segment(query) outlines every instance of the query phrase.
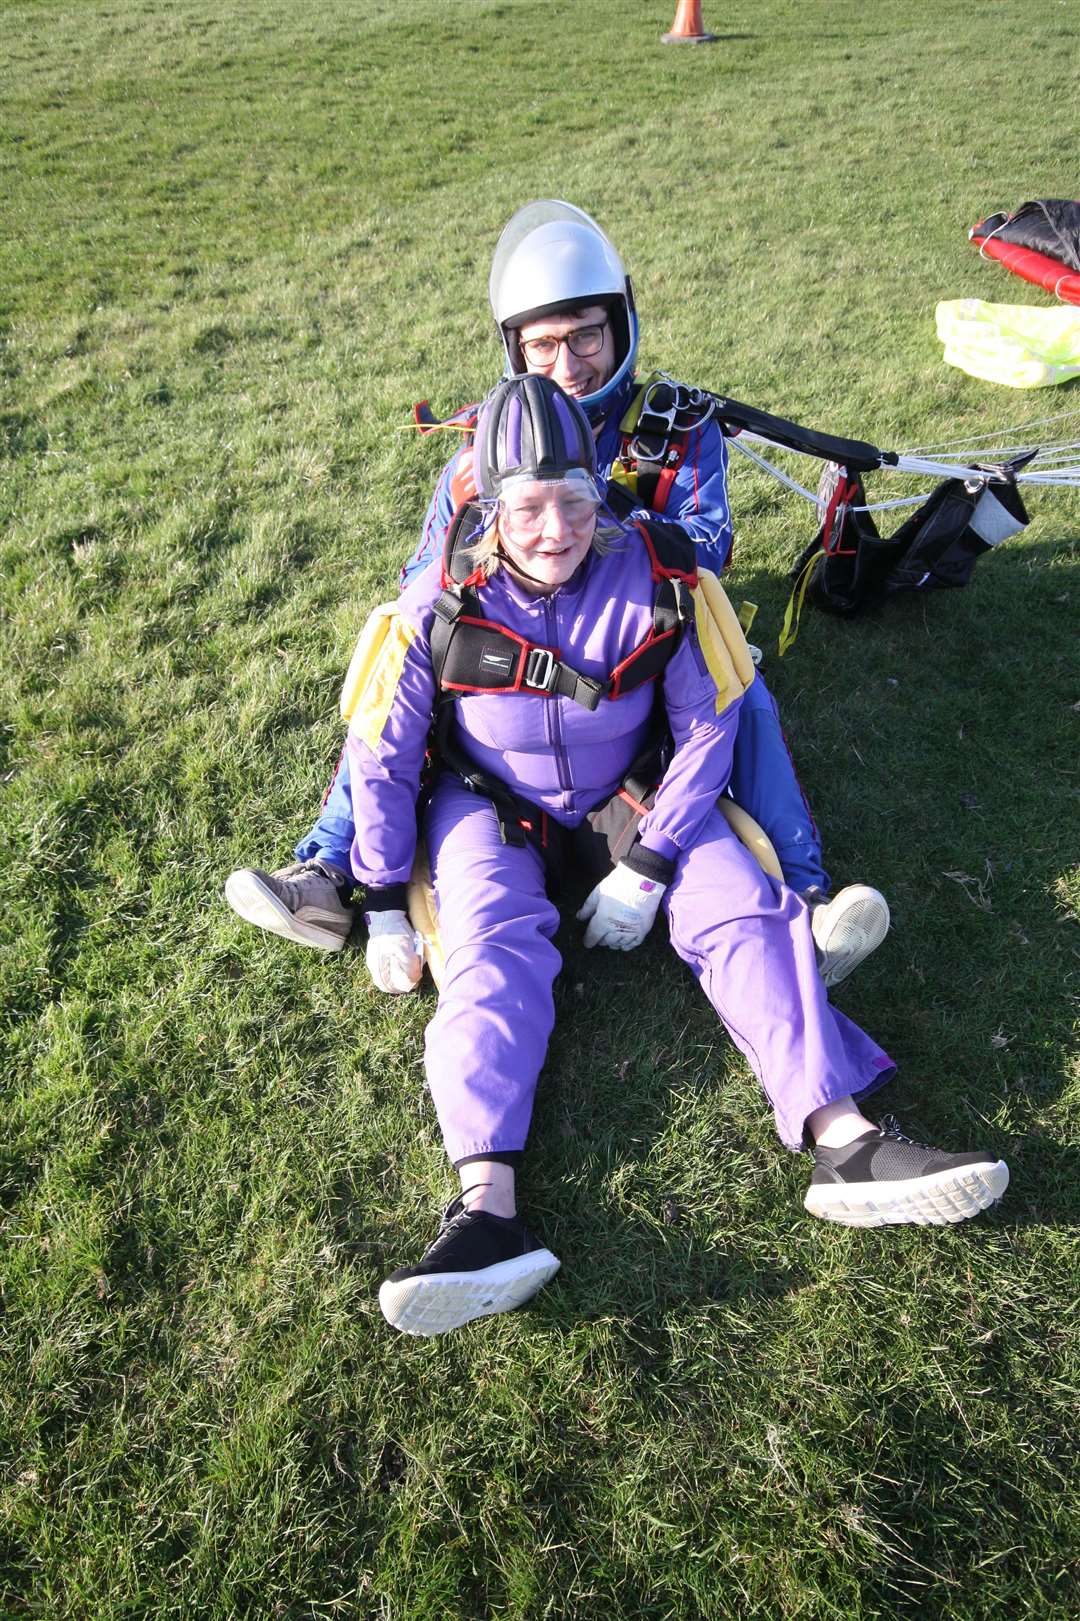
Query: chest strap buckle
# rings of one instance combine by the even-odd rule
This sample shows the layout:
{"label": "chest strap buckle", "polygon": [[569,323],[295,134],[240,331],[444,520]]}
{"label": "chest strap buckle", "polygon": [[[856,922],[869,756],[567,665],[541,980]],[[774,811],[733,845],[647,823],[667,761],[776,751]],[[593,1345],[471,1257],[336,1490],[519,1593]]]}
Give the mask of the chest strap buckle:
{"label": "chest strap buckle", "polygon": [[530,690],[548,693],[552,692],[556,684],[558,668],[556,658],[550,649],[536,646],[529,649],[526,659],[523,683]]}

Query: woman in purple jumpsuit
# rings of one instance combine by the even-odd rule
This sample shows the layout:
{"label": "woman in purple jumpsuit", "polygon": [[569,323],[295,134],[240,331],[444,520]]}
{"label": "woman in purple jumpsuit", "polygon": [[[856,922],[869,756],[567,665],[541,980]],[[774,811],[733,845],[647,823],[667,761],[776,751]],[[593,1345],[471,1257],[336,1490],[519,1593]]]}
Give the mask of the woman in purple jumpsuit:
{"label": "woman in purple jumpsuit", "polygon": [[[689,617],[658,681],[673,748],[634,843],[592,891],[580,913],[588,945],[633,950],[663,910],[671,941],[761,1081],[786,1147],[815,1149],[807,1209],[826,1218],[859,1225],[960,1221],[1001,1197],[1008,1169],[988,1154],[946,1154],[869,1123],[856,1104],[890,1077],[893,1063],[874,1041],[829,1003],[817,967],[807,905],[793,890],[762,872],[715,807],[728,782],[743,688],[729,659],[726,676]],[[423,1260],[394,1272],[379,1291],[382,1311],[395,1328],[433,1334],[519,1305],[550,1279],[560,1264],[516,1212],[515,1181],[552,1025],[558,914],[546,891],[544,857],[533,841],[507,842],[496,804],[444,766],[420,816],[431,864],[446,972],[426,1040],[426,1077],[461,1188]],[[601,683],[652,633],[657,589],[652,556],[636,526],[597,532],[601,498],[592,432],[582,410],[545,377],[504,380],[485,404],[476,432],[476,483],[486,519],[472,556],[487,578],[479,592],[484,621],[555,653],[569,669]],[[380,990],[408,992],[421,970],[403,899],[416,847],[421,776],[437,694],[431,644],[437,602],[446,602],[442,569],[435,563],[400,598],[402,656],[395,682],[358,707],[348,739],[356,833],[351,852],[353,875],[366,886],[367,962]],[[655,686],[648,683],[589,707],[543,688],[467,693],[452,704],[446,754],[534,809],[532,827],[548,826],[570,853],[588,815],[613,796],[652,734]]]}
{"label": "woman in purple jumpsuit", "polygon": [[[643,508],[679,524],[695,544],[699,562],[719,575],[728,562],[732,541],[725,440],[715,420],[704,419],[669,446],[662,477],[640,484],[638,462],[622,426],[637,389],[638,322],[630,278],[614,245],[594,220],[571,204],[545,198],[516,211],[500,236],[490,273],[491,304],[509,373],[533,372],[549,377],[579,402],[595,431],[598,468],[633,488]],[[731,796],[760,824],[776,852],[786,882],[809,903],[820,972],[827,987],[838,985],[886,938],[890,912],[882,894],[864,884],[850,884],[832,894],[818,832],[788,751],[775,702],[759,675],[744,695],[732,772]],[[247,866],[229,874],[224,891],[229,903],[247,922],[310,948],[342,950],[354,923],[349,855],[354,830],[347,755],[339,764],[314,824],[296,846],[294,862],[273,872]],[[472,446],[467,437],[441,474],[427,512],[419,546],[402,570],[401,589],[441,555],[446,534],[461,502],[471,499]]]}

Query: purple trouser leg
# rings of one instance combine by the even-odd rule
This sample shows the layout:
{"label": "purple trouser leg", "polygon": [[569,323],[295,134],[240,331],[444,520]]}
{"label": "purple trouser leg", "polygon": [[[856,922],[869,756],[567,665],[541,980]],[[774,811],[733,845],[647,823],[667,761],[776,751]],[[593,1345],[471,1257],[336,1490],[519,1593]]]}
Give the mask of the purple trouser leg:
{"label": "purple trouser leg", "polygon": [[554,1019],[552,987],[562,961],[551,940],[559,922],[557,910],[546,897],[542,861],[533,848],[503,845],[493,806],[446,776],[437,786],[424,823],[446,965],[438,1006],[425,1035],[425,1067],[448,1155],[455,1162],[469,1156],[523,1149],[528,1134],[534,1095]]}
{"label": "purple trouser leg", "polygon": [[744,696],[735,743],[730,788],[733,797],[766,831],[777,853],[787,884],[800,895],[813,886],[827,892],[831,884],[823,866],[819,835],[797,777],[772,696],[759,674]]}
{"label": "purple trouser leg", "polygon": [[802,1148],[805,1119],[816,1108],[846,1096],[861,1097],[880,1086],[894,1071],[893,1061],[857,1026],[829,1004],[816,964],[808,908],[791,889],[765,876],[719,814],[713,811],[692,850],[682,857],[664,899],[673,947],[693,971],[717,1013],[754,1070],[774,1110],[778,1134],[789,1149]]}

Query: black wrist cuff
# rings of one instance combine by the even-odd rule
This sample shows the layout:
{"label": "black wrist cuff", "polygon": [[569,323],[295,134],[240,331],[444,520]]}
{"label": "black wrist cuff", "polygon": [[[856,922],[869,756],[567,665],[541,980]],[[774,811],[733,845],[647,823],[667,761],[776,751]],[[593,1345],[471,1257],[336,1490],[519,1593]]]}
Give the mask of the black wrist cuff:
{"label": "black wrist cuff", "polygon": [[523,1150],[516,1151],[499,1151],[482,1153],[466,1156],[454,1162],[454,1169],[459,1170],[466,1165],[479,1162],[488,1162],[504,1164],[516,1169],[520,1167],[523,1159]]}
{"label": "black wrist cuff", "polygon": [[400,883],[379,888],[369,886],[365,892],[362,907],[363,912],[384,912],[392,910],[407,911],[407,888],[405,884]]}
{"label": "black wrist cuff", "polygon": [[622,863],[639,876],[667,886],[672,881],[675,871],[675,862],[646,847],[638,840],[632,846],[629,852],[622,859]]}

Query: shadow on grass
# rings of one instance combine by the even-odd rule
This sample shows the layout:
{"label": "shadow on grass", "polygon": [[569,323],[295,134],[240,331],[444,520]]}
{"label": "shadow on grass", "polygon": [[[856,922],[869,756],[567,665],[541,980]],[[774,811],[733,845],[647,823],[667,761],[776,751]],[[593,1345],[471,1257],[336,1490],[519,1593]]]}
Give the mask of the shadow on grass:
{"label": "shadow on grass", "polygon": [[1017,1136],[1004,1154],[1010,1169],[1010,1185],[994,1218],[1006,1229],[1032,1228],[1075,1233],[1080,1223],[1080,1149],[1035,1132]]}
{"label": "shadow on grass", "polygon": [[[530,1220],[564,1262],[554,1314],[546,1291],[529,1310],[538,1321],[576,1322],[608,1317],[656,1328],[670,1312],[782,1299],[816,1282],[814,1269],[785,1259],[785,1230],[793,1236],[812,1219],[801,1211],[802,1176],[789,1174],[786,1151],[768,1137],[751,1140],[727,1112],[724,1138],[707,1144],[701,1196],[665,1184],[664,1140],[671,1127],[675,1091],[683,1108],[728,1111],[734,1054],[718,1020],[659,932],[632,956],[584,952],[573,914],[583,891],[571,886],[559,897],[563,919],[557,942],[565,963],[556,987],[556,1027],[539,1091],[522,1184],[523,1203]],[[1072,1229],[1079,1216],[1080,1153],[1045,1136],[958,1127],[948,1094],[930,1094],[906,1077],[886,1088],[870,1115],[897,1110],[913,1135],[957,1147],[979,1146],[979,1138],[1008,1161],[1014,1180],[1000,1208],[977,1217],[978,1230]],[[389,1221],[375,1227],[358,1203],[357,1184],[378,1170],[372,1165],[336,1186],[331,1201],[338,1244],[378,1276],[416,1256],[403,1254],[400,1227]],[[777,1211],[764,1213],[759,1190],[747,1196],[769,1223],[777,1255],[761,1255],[761,1235],[740,1244],[741,1208],[728,1183],[777,1184]],[[722,1238],[702,1241],[703,1212],[715,1206],[714,1191],[737,1202],[725,1210]],[[756,1082],[744,1074],[735,1089],[736,1117],[758,1096]],[[981,1101],[990,1110],[1000,1101],[993,1091]],[[760,1098],[762,1124],[769,1106]]]}

